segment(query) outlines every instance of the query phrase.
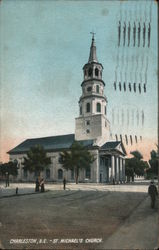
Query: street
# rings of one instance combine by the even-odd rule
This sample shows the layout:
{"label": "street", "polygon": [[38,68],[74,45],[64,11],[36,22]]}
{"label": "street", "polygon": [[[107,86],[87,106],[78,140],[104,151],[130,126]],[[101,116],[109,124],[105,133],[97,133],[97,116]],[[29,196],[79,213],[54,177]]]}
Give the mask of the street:
{"label": "street", "polygon": [[[153,249],[157,247],[158,227],[158,205],[154,210],[150,208],[150,201],[146,191],[149,185],[138,183],[135,185],[119,185],[77,184],[79,185],[71,184],[67,185],[67,190],[62,190],[62,185],[56,184],[49,184],[45,186],[49,192],[34,194],[34,188],[33,184],[18,184],[20,196],[13,193],[17,184],[11,184],[11,187],[4,193],[0,200],[0,211],[1,209],[0,223],[1,247],[5,249],[125,249]],[[10,192],[10,196],[7,197],[7,192]]]}

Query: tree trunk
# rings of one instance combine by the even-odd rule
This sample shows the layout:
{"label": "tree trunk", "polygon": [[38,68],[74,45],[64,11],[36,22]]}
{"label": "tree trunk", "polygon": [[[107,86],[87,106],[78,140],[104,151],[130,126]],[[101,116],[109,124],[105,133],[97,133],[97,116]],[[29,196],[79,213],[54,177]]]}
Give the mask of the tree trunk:
{"label": "tree trunk", "polygon": [[75,181],[77,185],[78,183],[78,168],[75,168]]}

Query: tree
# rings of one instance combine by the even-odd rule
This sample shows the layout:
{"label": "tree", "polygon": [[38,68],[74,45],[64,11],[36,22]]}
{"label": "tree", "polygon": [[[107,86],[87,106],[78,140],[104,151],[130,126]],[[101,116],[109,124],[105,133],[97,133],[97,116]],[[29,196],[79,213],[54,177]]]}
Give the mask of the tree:
{"label": "tree", "polygon": [[9,161],[8,163],[0,164],[0,174],[1,176],[5,176],[5,178],[6,178],[8,182],[8,187],[9,185],[9,177],[10,175],[17,176],[18,172],[18,163],[15,159],[14,161]]}
{"label": "tree", "polygon": [[18,173],[17,161],[9,161],[8,163],[4,163],[0,165],[0,174],[3,176],[7,175],[6,174],[7,172],[9,176],[10,175],[16,176]]}
{"label": "tree", "polygon": [[154,150],[152,150],[150,154],[151,155],[151,159],[149,161],[150,167],[151,168],[147,169],[146,174],[147,172],[147,178],[150,178],[148,179],[155,177],[153,176],[158,176],[158,155],[156,151]]}
{"label": "tree", "polygon": [[80,143],[76,141],[75,141],[70,148],[70,150],[64,151],[60,154],[62,164],[64,169],[69,170],[74,170],[75,174],[75,178],[76,184],[78,183],[79,171],[81,169],[90,169],[91,165],[95,159],[93,155],[88,151],[86,147],[85,147]]}
{"label": "tree", "polygon": [[143,158],[142,154],[138,151],[134,151],[130,153],[135,157],[128,159],[126,159],[126,166],[125,164],[126,171],[126,175],[128,178],[129,181],[131,176],[132,180],[133,182],[134,180],[134,175],[141,176],[143,176],[145,172],[145,169],[149,168],[148,167],[148,166],[147,162],[146,162],[142,160]]}
{"label": "tree", "polygon": [[24,157],[24,159],[23,166],[24,164],[24,169],[29,171],[30,172],[34,172],[40,175],[40,172],[44,170],[44,168],[48,166],[51,162],[51,161],[50,157],[47,157],[46,152],[42,146],[41,145],[37,145],[35,146],[30,148],[30,149],[27,154],[27,157]]}

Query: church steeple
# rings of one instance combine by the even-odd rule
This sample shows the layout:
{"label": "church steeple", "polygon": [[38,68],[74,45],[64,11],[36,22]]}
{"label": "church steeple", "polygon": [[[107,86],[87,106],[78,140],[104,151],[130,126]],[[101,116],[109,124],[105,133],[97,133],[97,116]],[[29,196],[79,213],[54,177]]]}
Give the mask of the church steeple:
{"label": "church steeple", "polygon": [[97,63],[98,61],[96,54],[96,49],[94,35],[95,33],[94,32],[90,32],[92,35],[92,43],[90,49],[90,53],[88,63],[95,62]]}
{"label": "church steeple", "polygon": [[96,54],[96,48],[94,38],[94,33],[92,32],[93,36],[92,37],[92,41],[91,45],[89,58],[88,63],[85,64],[83,68],[83,73],[84,77],[83,81],[81,85],[82,89],[82,94],[79,100],[79,117],[76,118],[75,139],[78,140],[85,140],[90,139],[97,140],[101,143],[109,138],[110,132],[110,126],[109,122],[107,118],[107,99],[104,93],[105,82],[102,79],[102,74],[103,68],[102,64],[98,62]]}

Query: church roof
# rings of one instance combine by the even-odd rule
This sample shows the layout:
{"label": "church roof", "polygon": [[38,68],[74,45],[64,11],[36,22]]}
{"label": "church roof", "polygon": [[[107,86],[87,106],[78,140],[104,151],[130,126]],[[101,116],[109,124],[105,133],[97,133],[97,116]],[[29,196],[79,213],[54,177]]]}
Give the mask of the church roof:
{"label": "church roof", "polygon": [[126,151],[122,142],[120,141],[111,141],[107,142],[103,145],[102,145],[100,149],[103,150],[118,150],[119,152],[119,146],[121,146],[121,148],[124,154],[126,155]]}
{"label": "church roof", "polygon": [[[26,153],[32,147],[36,145],[40,145],[43,146],[46,151],[56,151],[64,149],[69,149],[74,141],[75,141],[75,135],[73,134],[65,134],[67,135],[62,135],[46,137],[38,138],[28,139],[23,142],[8,152],[8,154],[13,154]],[[82,145],[90,147],[91,146],[93,146],[93,140],[85,140],[81,141],[78,141],[82,143]]]}

